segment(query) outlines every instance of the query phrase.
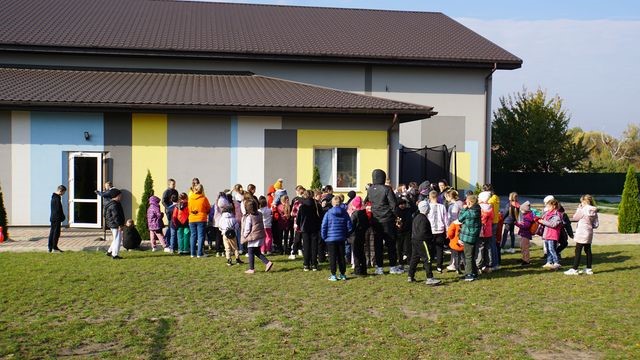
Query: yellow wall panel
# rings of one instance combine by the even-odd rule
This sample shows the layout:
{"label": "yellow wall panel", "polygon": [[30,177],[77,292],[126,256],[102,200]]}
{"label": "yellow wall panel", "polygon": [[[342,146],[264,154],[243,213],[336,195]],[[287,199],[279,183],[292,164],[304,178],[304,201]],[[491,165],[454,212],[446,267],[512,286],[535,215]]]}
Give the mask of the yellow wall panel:
{"label": "yellow wall panel", "polygon": [[163,114],[139,114],[133,113],[132,119],[132,214],[136,214],[142,194],[144,190],[144,183],[148,169],[150,171],[154,182],[154,193],[160,197],[166,186],[167,172],[167,115]]}
{"label": "yellow wall panel", "polygon": [[[471,184],[471,153],[465,152],[457,152],[457,181],[458,179],[457,188],[460,189],[473,189],[475,186],[475,184]],[[454,162],[452,158],[451,165],[452,173],[455,174],[454,169]],[[461,194],[461,198],[463,198],[463,194]]]}
{"label": "yellow wall panel", "polygon": [[298,143],[297,158],[297,184],[311,184],[314,164],[314,148],[339,147],[353,147],[358,148],[359,152],[358,186],[359,192],[363,192],[367,183],[371,183],[371,172],[375,169],[381,169],[388,173],[388,155],[387,132],[381,131],[339,130],[299,130],[297,138]]}

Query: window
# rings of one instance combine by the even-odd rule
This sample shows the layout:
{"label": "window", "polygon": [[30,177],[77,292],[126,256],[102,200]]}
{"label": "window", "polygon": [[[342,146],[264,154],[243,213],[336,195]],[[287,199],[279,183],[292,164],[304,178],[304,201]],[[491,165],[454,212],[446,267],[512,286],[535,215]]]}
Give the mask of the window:
{"label": "window", "polygon": [[330,184],[336,189],[356,189],[358,186],[358,148],[317,148],[314,152],[314,165],[318,167],[322,184],[325,185]]}

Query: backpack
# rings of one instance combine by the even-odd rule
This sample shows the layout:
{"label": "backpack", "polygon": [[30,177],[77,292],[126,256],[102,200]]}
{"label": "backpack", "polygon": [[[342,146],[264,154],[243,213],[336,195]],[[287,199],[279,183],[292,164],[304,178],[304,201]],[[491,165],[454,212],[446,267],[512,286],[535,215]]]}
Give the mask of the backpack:
{"label": "backpack", "polygon": [[235,239],[236,237],[236,233],[234,229],[232,228],[230,228],[225,231],[224,236],[228,239]]}
{"label": "backpack", "polygon": [[532,235],[535,235],[539,226],[539,223],[535,222],[532,222],[531,226],[530,226],[529,230]]}

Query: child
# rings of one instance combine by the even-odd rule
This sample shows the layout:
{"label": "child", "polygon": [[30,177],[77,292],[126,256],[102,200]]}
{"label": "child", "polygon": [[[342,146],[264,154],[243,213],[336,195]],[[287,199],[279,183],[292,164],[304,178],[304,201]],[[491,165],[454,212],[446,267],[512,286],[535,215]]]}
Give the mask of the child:
{"label": "child", "polygon": [[407,202],[404,198],[398,201],[398,210],[396,211],[397,221],[396,219],[397,235],[396,249],[400,269],[404,271],[404,266],[409,262],[411,255],[411,242],[412,220],[412,214]]}
{"label": "child", "polygon": [[493,241],[492,232],[492,228],[494,212],[492,206],[488,202],[491,196],[490,192],[485,191],[478,194],[478,201],[480,205],[481,215],[481,231],[479,235],[480,239],[478,252],[479,254],[477,261],[477,267],[484,272],[490,272],[491,270],[492,259],[491,242]]}
{"label": "child", "polygon": [[228,266],[233,265],[231,258],[232,252],[237,264],[242,264],[236,238],[239,231],[238,224],[231,206],[222,209],[222,214],[219,220],[219,230],[221,231],[223,238],[226,257]]}
{"label": "child", "polygon": [[[519,217],[520,211],[520,205],[518,202],[518,195],[515,191],[509,194],[509,202],[505,207],[502,214],[504,219],[504,229],[502,235],[502,239],[500,252],[502,253],[507,252],[512,254],[515,253],[515,235],[514,230],[515,224]],[[510,238],[510,247],[505,250],[505,245],[507,241],[507,234]]]}
{"label": "child", "polygon": [[179,194],[178,196],[177,191],[175,194],[171,194],[169,199],[171,203],[166,209],[166,214],[169,221],[168,228],[169,239],[167,242],[172,253],[178,251],[178,242],[176,230],[174,223],[171,220],[174,210],[178,204]]}
{"label": "child", "polygon": [[123,247],[128,251],[135,249],[139,249],[142,240],[140,235],[136,228],[132,219],[127,219],[123,231]]}
{"label": "child", "polygon": [[[461,266],[463,262],[464,254],[464,247],[462,242],[459,237],[461,229],[461,223],[457,220],[450,224],[447,230],[447,237],[450,241],[449,242],[449,246],[451,250],[452,263],[453,267],[453,271],[456,271],[458,275],[462,274],[461,270]],[[449,270],[452,268],[448,267],[446,268]]]}
{"label": "child", "polygon": [[341,206],[342,202],[342,198],[338,196],[334,196],[331,201],[332,207],[325,215],[321,227],[321,237],[325,241],[329,254],[331,274],[328,281],[337,281],[336,272],[336,262],[337,260],[340,273],[339,280],[346,280],[345,247],[345,242],[349,235],[353,230],[352,222],[346,210]]}
{"label": "child", "polygon": [[429,220],[434,239],[435,249],[435,253],[437,260],[437,267],[436,269],[438,273],[443,273],[443,259],[444,247],[446,240],[446,232],[448,221],[448,216],[446,208],[444,205],[438,202],[438,191],[433,190],[429,192],[429,210],[427,216]]}
{"label": "child", "polygon": [[558,210],[562,219],[563,226],[561,229],[560,238],[558,241],[558,245],[556,249],[556,253],[559,260],[562,260],[561,252],[568,246],[568,238],[574,238],[573,230],[571,225],[571,221],[564,208],[560,203],[558,209]]}
{"label": "child", "polygon": [[350,215],[354,231],[353,234],[353,242],[352,246],[353,252],[353,260],[354,274],[357,276],[366,276],[367,272],[367,267],[365,253],[365,245],[366,233],[370,226],[366,211],[363,207],[363,202],[361,196],[356,196],[349,205],[352,210],[351,215]]}
{"label": "child", "polygon": [[529,254],[530,242],[533,235],[531,231],[532,226],[535,222],[535,218],[530,208],[530,203],[531,202],[527,201],[520,205],[520,221],[516,221],[515,224],[519,229],[521,254],[522,254],[521,266],[530,266],[530,252]]}
{"label": "child", "polygon": [[224,253],[224,244],[221,233],[219,229],[219,222],[222,213],[222,209],[231,206],[231,202],[227,198],[225,192],[219,192],[218,197],[214,205],[214,231],[216,239],[216,243],[215,247],[216,257],[221,257]]}
{"label": "child", "polygon": [[[288,195],[283,195],[276,201],[277,205],[274,209],[278,212],[276,217],[278,224],[277,228],[278,234],[275,239],[279,239],[279,246],[282,254],[286,254],[289,248],[293,246],[291,230],[292,232],[291,210],[291,206]],[[295,254],[293,258],[295,260]]]}
{"label": "child", "polygon": [[[365,233],[365,247],[366,267],[375,267],[375,232],[373,227],[369,226]],[[372,218],[371,203],[366,201],[365,208],[365,212],[367,216],[370,225]]]}
{"label": "child", "polygon": [[269,206],[265,197],[261,196],[259,199],[259,204],[260,208],[259,211],[262,215],[265,232],[265,240],[261,248],[263,254],[270,255],[272,251],[273,242],[272,225],[272,212]]}
{"label": "child", "polygon": [[188,200],[188,195],[184,192],[179,195],[179,201],[176,207],[174,208],[171,220],[175,228],[178,241],[178,251],[181,256],[189,253],[189,243],[190,235],[188,217],[189,217]]}
{"label": "child", "polygon": [[164,236],[162,232],[164,225],[162,218],[163,218],[163,214],[160,210],[160,198],[154,195],[149,198],[149,207],[147,211],[147,218],[151,244],[152,248],[152,251],[156,251],[156,238],[160,240],[165,252],[169,252],[171,251],[166,244]]}
{"label": "child", "polygon": [[593,237],[593,230],[599,226],[599,221],[595,204],[591,195],[587,194],[581,197],[581,202],[576,211],[573,217],[573,220],[578,222],[574,236],[576,244],[574,263],[572,268],[565,272],[566,275],[577,275],[581,273],[578,269],[581,259],[582,248],[584,249],[586,256],[586,267],[584,272],[588,275],[593,275],[592,266],[592,256],[591,245]]}
{"label": "child", "polygon": [[559,204],[557,200],[553,199],[548,202],[549,209],[550,210],[543,214],[543,217],[537,220],[538,223],[545,226],[542,237],[544,241],[547,251],[547,261],[543,268],[549,268],[547,269],[557,270],[560,266],[556,251],[556,243],[558,242],[563,225],[561,215],[558,210]]}
{"label": "child", "polygon": [[264,225],[262,215],[258,210],[254,201],[245,201],[244,204],[246,213],[243,217],[241,234],[241,240],[242,244],[247,244],[248,248],[249,269],[244,273],[249,274],[255,274],[254,263],[255,257],[258,257],[266,266],[265,272],[270,271],[274,264],[270,261],[261,253],[260,248],[264,244],[265,234]]}
{"label": "child", "polygon": [[439,284],[441,281],[433,277],[432,266],[432,255],[434,251],[434,237],[431,230],[430,222],[427,215],[430,211],[430,205],[424,200],[417,205],[419,210],[412,222],[412,235],[411,239],[412,245],[412,255],[409,268],[408,277],[408,282],[415,282],[415,274],[417,267],[418,261],[422,260],[424,264],[424,268],[427,276],[426,284],[433,286]]}
{"label": "child", "polygon": [[459,214],[458,221],[462,223],[460,238],[464,244],[465,266],[465,281],[473,281],[477,279],[478,275],[478,268],[476,262],[478,251],[477,243],[479,242],[479,238],[482,226],[481,221],[481,210],[478,204],[478,197],[472,194],[467,196],[465,204]]}

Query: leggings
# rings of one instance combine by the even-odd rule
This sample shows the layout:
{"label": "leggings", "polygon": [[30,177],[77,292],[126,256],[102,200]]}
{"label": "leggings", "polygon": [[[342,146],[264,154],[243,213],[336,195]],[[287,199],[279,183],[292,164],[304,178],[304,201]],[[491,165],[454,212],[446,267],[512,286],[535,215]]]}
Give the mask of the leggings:
{"label": "leggings", "polygon": [[256,257],[265,265],[269,263],[269,260],[261,253],[260,248],[261,247],[248,247],[248,251],[249,269],[254,270],[254,266],[255,258]]}
{"label": "leggings", "polygon": [[573,269],[577,270],[580,264],[581,258],[582,249],[584,249],[586,256],[586,266],[589,270],[592,266],[592,253],[591,244],[586,244],[576,243],[575,252],[575,256],[574,260]]}
{"label": "leggings", "polygon": [[439,233],[441,234],[433,234],[434,238],[434,246],[436,258],[437,266],[438,270],[443,268],[443,260],[444,246],[446,242],[446,237],[444,233]]}

